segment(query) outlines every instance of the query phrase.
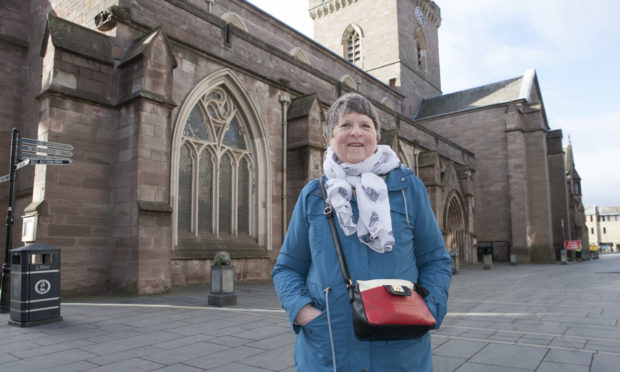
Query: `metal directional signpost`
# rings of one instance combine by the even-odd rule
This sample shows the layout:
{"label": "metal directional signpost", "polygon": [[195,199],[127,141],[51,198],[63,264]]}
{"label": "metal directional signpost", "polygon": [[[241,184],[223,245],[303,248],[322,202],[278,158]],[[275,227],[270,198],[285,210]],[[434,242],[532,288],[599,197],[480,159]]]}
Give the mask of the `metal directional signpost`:
{"label": "metal directional signpost", "polygon": [[2,277],[0,295],[0,313],[8,313],[10,310],[10,278],[9,253],[12,247],[12,228],[14,221],[13,213],[14,203],[14,187],[16,175],[16,171],[28,165],[66,165],[71,163],[73,146],[66,144],[35,140],[36,139],[21,138],[19,130],[14,128],[12,132],[9,175],[0,176],[0,184],[9,180],[9,201],[6,224],[6,238],[5,261],[2,268]]}

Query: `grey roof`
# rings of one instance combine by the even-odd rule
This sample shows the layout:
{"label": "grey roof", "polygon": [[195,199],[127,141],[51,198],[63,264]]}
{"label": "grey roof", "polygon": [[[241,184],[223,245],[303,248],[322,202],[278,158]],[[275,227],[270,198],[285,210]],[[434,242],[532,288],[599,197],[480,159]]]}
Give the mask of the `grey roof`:
{"label": "grey roof", "polygon": [[510,79],[470,89],[426,99],[423,100],[414,119],[421,119],[441,115],[498,104],[511,102],[517,100],[530,98],[524,94],[524,88],[528,89],[531,82],[525,75],[520,77]]}
{"label": "grey roof", "polygon": [[112,43],[111,38],[106,35],[70,22],[56,16],[49,14],[44,38],[41,50],[41,56],[44,55],[47,44],[47,36],[49,35],[52,42],[55,47],[67,50],[95,60],[111,64],[114,62],[111,51],[112,47]]}

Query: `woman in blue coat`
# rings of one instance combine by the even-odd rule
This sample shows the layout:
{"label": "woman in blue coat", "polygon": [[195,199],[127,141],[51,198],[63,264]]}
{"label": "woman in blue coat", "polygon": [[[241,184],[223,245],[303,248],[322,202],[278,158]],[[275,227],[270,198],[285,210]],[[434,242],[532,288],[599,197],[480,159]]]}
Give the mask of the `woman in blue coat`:
{"label": "woman in blue coat", "polygon": [[[451,274],[451,259],[446,249],[424,186],[411,170],[400,163],[395,153],[387,146],[377,145],[380,129],[376,110],[368,100],[358,94],[348,94],[339,98],[329,110],[326,131],[329,136],[329,144],[324,165],[324,177],[328,200],[334,209],[337,229],[343,252],[353,281],[392,278],[409,280],[427,289],[426,303],[436,322],[437,329],[445,315]],[[432,371],[432,361],[430,333],[415,339],[373,341],[358,339],[353,330],[351,307],[327,220],[323,212],[325,205],[317,179],[304,187],[296,204],[284,242],[272,274],[276,291],[297,335],[295,346],[295,362],[297,371],[365,371],[369,372]]]}

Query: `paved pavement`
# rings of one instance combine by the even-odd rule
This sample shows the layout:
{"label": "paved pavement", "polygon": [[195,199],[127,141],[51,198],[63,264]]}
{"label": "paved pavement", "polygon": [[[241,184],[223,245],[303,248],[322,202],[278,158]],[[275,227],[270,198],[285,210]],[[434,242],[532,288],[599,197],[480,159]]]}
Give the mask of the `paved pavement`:
{"label": "paved pavement", "polygon": [[[237,290],[239,305],[227,308],[206,307],[208,289],[204,287],[175,289],[171,294],[143,297],[105,297],[67,300],[62,303],[63,321],[29,328],[21,328],[8,325],[9,314],[0,314],[0,371],[201,371],[294,371],[292,351],[294,335],[284,314],[280,308],[270,282],[238,283]],[[566,265],[517,265],[495,264],[492,270],[483,270],[481,266],[464,267],[454,278],[451,289],[449,312],[440,330],[434,331],[432,336],[435,371],[590,371],[595,372],[620,371],[620,254],[608,254],[600,259]]]}

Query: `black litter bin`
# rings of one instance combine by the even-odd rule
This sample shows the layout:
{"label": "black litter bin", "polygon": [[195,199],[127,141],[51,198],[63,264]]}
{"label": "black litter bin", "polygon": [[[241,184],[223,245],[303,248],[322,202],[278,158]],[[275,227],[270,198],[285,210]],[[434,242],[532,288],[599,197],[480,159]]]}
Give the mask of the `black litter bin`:
{"label": "black litter bin", "polygon": [[11,274],[10,319],[9,324],[24,327],[33,326],[62,320],[60,313],[60,249],[36,243],[11,250]]}

